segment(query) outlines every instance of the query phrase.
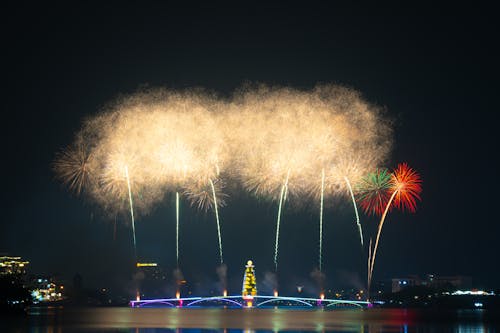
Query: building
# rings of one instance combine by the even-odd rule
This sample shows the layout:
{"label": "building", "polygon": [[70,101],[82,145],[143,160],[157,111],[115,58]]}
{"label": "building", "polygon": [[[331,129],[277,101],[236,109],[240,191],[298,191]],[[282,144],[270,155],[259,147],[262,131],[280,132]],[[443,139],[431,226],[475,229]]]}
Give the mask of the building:
{"label": "building", "polygon": [[136,263],[137,271],[143,273],[145,279],[158,281],[159,280],[166,280],[166,275],[165,273],[157,263]]}
{"label": "building", "polygon": [[29,263],[28,261],[25,261],[20,257],[0,256],[0,275],[17,275],[22,276],[26,275],[26,270]]}
{"label": "building", "polygon": [[0,308],[6,307],[9,308],[21,309],[30,303],[31,298],[28,290],[25,284],[26,273],[26,269],[29,263],[30,262],[24,260],[20,257],[0,256]]}
{"label": "building", "polygon": [[167,287],[167,279],[166,272],[157,263],[151,262],[140,262],[136,264],[137,272],[136,278],[137,280],[139,291],[141,297],[159,297],[164,295]]}
{"label": "building", "polygon": [[30,286],[31,294],[34,304],[46,302],[50,302],[61,301],[64,297],[63,293],[64,289],[64,285],[57,285],[54,280],[49,278],[43,277],[32,277],[29,282]]}
{"label": "building", "polygon": [[411,287],[418,286],[422,284],[421,280],[418,276],[414,275],[410,275],[410,276],[402,278],[393,278],[392,281],[392,286],[391,290],[393,293],[398,292],[406,288]]}
{"label": "building", "polygon": [[468,276],[463,276],[459,275],[455,276],[437,276],[430,274],[427,275],[426,285],[427,285],[433,288],[456,288],[461,289],[470,288],[472,284],[472,279]]}
{"label": "building", "polygon": [[404,289],[409,287],[420,286],[424,286],[429,288],[438,289],[447,289],[451,288],[455,289],[464,288],[469,288],[471,285],[471,278],[467,276],[463,276],[459,275],[455,276],[437,276],[433,274],[428,274],[423,279],[416,275],[410,275],[406,277],[402,278],[393,278],[392,281],[392,289],[391,289],[393,293],[398,292]]}

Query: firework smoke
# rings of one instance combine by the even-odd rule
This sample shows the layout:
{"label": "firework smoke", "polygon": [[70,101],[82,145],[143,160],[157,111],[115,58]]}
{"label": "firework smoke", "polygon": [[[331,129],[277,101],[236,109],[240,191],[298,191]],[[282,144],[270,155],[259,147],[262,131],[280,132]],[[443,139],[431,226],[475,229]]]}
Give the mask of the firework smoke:
{"label": "firework smoke", "polygon": [[173,270],[173,276],[175,280],[176,290],[176,295],[180,295],[180,292],[181,286],[184,280],[184,277],[182,272],[179,267],[178,267]]}
{"label": "firework smoke", "polygon": [[324,292],[324,284],[326,279],[326,275],[324,273],[317,269],[314,269],[310,274],[311,278],[315,281],[319,289],[319,292],[322,293]]}
{"label": "firework smoke", "polygon": [[222,264],[216,268],[216,272],[219,278],[220,285],[222,293],[227,292],[227,265],[223,264]]}
{"label": "firework smoke", "polygon": [[267,271],[264,274],[264,278],[262,281],[262,291],[269,294],[273,294],[273,293],[278,291],[278,285],[277,276],[275,272]]}

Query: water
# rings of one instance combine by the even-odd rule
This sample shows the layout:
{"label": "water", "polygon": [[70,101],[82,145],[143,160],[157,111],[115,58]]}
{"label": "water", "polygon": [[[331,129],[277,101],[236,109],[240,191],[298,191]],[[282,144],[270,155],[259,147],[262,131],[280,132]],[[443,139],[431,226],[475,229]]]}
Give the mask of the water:
{"label": "water", "polygon": [[170,308],[63,308],[40,307],[30,309],[28,315],[10,315],[3,314],[0,318],[0,332],[58,333],[63,332],[87,333],[106,332],[148,333],[159,332],[267,332],[354,332],[367,333],[402,332],[434,333],[448,332],[471,333],[500,332],[500,313],[480,310],[439,311],[435,310],[377,309],[364,310],[278,309],[238,309],[204,308],[192,309]]}

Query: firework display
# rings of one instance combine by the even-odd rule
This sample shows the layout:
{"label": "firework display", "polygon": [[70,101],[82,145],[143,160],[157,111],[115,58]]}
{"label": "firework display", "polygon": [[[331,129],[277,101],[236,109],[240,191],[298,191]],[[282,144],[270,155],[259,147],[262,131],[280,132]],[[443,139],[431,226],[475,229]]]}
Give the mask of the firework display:
{"label": "firework display", "polygon": [[368,292],[370,289],[376,256],[381,233],[387,214],[393,205],[397,208],[410,211],[415,213],[416,207],[416,201],[420,199],[420,194],[422,190],[420,175],[405,163],[402,163],[391,173],[384,169],[368,175],[360,184],[359,190],[361,194],[362,205],[367,212],[371,212],[382,215],[378,227],[375,242],[373,249],[370,241],[368,264]]}
{"label": "firework display", "polygon": [[130,212],[131,226],[135,230],[135,219],[147,213],[169,193],[176,193],[176,258],[179,262],[179,201],[183,198],[197,209],[214,211],[218,234],[220,262],[223,263],[221,220],[219,209],[227,204],[231,189],[242,188],[256,196],[278,202],[274,259],[276,271],[278,266],[279,232],[286,204],[299,205],[307,200],[319,204],[320,242],[319,267],[321,271],[322,260],[324,209],[333,197],[341,197],[353,203],[356,226],[363,247],[363,234],[357,207],[357,201],[366,214],[383,215],[369,264],[370,275],[373,269],[381,228],[388,210],[394,207],[413,212],[421,190],[420,177],[405,164],[399,165],[393,173],[381,167],[387,160],[392,144],[392,126],[380,109],[366,102],[357,91],[335,85],[320,85],[308,91],[282,87],[257,86],[236,91],[230,98],[221,98],[201,90],[175,91],[163,89],[144,91],[120,98],[96,115],[85,120],[73,143],[66,149],[57,154],[53,167],[58,178],[74,193],[85,196],[112,214]]}

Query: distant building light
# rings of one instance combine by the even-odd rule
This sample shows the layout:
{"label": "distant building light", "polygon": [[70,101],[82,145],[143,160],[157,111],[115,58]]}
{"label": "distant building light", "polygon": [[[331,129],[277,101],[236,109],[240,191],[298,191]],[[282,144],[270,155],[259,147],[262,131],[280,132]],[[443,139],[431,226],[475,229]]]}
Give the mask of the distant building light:
{"label": "distant building light", "polygon": [[480,290],[467,290],[465,291],[459,290],[456,291],[451,294],[454,295],[482,295],[487,296],[487,295],[491,296],[495,295],[494,292],[487,292]]}
{"label": "distant building light", "polygon": [[139,267],[156,267],[157,265],[157,263],[137,263],[136,266]]}

